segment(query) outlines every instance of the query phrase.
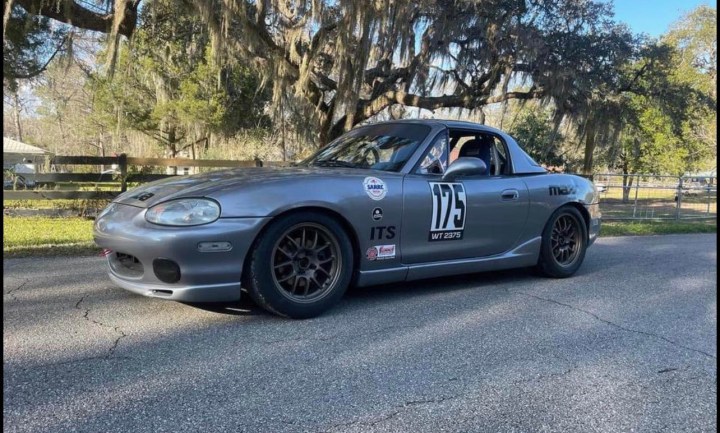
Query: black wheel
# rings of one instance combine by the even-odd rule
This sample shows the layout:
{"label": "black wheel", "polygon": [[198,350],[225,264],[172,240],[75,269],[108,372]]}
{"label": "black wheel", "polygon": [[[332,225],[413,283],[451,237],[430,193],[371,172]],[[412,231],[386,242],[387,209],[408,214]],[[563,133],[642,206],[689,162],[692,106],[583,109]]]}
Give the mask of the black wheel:
{"label": "black wheel", "polygon": [[538,268],[542,274],[550,277],[563,278],[573,275],[579,268],[583,262],[587,246],[588,235],[584,219],[576,208],[569,206],[563,206],[553,213],[543,231],[540,257],[538,263]]}
{"label": "black wheel", "polygon": [[260,306],[273,313],[292,318],[300,319],[314,317],[326,311],[342,297],[348,286],[352,275],[353,253],[349,238],[339,223],[332,218],[321,213],[309,212],[299,212],[282,217],[271,224],[254,246],[244,277],[244,285],[250,295]]}

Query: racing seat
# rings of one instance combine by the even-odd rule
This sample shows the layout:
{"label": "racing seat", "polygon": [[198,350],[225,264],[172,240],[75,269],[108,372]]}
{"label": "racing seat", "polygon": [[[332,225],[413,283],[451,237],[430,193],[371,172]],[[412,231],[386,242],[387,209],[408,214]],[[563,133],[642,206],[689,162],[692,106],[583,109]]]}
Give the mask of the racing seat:
{"label": "racing seat", "polygon": [[491,166],[492,160],[491,156],[494,149],[494,140],[492,136],[486,135],[488,136],[481,136],[472,140],[465,142],[459,152],[459,157],[474,157],[482,159],[485,163],[487,167],[486,172],[481,174],[485,175],[489,174]]}

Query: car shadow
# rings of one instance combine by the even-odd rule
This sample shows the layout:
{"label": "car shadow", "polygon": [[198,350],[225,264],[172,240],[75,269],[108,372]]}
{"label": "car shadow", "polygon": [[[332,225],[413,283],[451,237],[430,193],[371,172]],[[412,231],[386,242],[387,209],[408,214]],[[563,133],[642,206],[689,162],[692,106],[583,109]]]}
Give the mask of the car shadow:
{"label": "car shadow", "polygon": [[[361,287],[351,286],[344,296],[342,302],[347,305],[360,304],[369,301],[384,299],[410,298],[429,295],[440,292],[449,292],[468,289],[470,284],[474,287],[487,286],[516,279],[538,277],[531,268],[519,268],[521,269],[502,270],[425,279]],[[272,315],[257,305],[247,292],[243,290],[241,300],[232,302],[218,302],[206,303],[182,302],[182,304],[210,312],[238,316],[257,316]]]}
{"label": "car shadow", "polygon": [[206,311],[211,312],[229,315],[242,316],[256,316],[269,314],[264,309],[256,304],[249,295],[248,293],[243,290],[241,298],[239,301],[227,302],[206,302],[202,303],[198,302],[179,302],[185,305]]}

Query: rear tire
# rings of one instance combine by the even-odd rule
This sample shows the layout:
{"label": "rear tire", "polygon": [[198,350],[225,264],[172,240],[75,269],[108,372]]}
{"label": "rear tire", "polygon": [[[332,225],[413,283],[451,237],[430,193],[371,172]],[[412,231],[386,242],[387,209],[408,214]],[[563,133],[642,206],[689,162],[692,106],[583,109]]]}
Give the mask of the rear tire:
{"label": "rear tire", "polygon": [[352,277],[353,253],[351,242],[343,227],[334,219],[322,213],[303,211],[281,217],[272,223],[255,243],[243,280],[243,285],[257,304],[272,313],[296,319],[310,318],[319,315],[337,303],[346,291]]}
{"label": "rear tire", "polygon": [[548,221],[543,231],[541,249],[537,267],[541,274],[549,277],[564,278],[572,276],[582,264],[586,252],[588,241],[587,227],[584,218],[576,208],[571,206],[563,206],[555,211]]}

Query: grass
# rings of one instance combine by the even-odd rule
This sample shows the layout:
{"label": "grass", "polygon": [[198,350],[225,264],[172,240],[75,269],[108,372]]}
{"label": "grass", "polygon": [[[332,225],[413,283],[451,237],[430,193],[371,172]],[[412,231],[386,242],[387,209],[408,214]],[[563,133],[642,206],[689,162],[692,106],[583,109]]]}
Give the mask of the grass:
{"label": "grass", "polygon": [[602,223],[600,237],[625,236],[654,235],[675,234],[702,233],[717,233],[717,221],[713,218],[712,220],[690,221],[676,221],[672,220],[666,221],[605,221]]}
{"label": "grass", "polygon": [[[93,221],[82,218],[15,217],[3,216],[3,258],[15,257],[72,255],[89,255],[98,254],[101,249],[94,244],[92,237],[92,227]],[[701,221],[606,221],[602,223],[601,237],[695,233],[717,233],[717,220],[704,220]]]}
{"label": "grass", "polygon": [[93,221],[82,218],[15,217],[14,217],[3,216],[3,257],[49,256],[56,255],[85,255],[96,254],[101,250],[94,243],[92,237],[92,227]]}
{"label": "grass", "polygon": [[101,209],[107,206],[110,202],[110,200],[91,200],[69,199],[56,199],[52,200],[3,200],[3,208],[32,209],[63,209],[76,210],[86,208],[97,208]]}

